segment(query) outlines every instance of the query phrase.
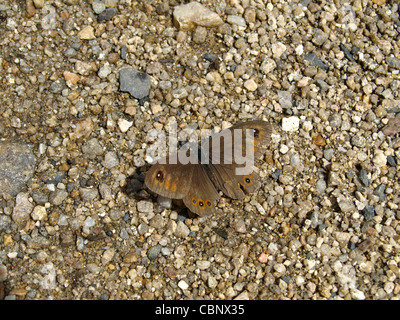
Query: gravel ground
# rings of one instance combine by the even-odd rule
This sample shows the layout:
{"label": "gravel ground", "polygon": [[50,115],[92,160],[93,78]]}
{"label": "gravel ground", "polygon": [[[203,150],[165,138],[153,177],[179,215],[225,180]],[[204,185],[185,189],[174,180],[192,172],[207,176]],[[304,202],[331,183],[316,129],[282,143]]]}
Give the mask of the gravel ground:
{"label": "gravel ground", "polygon": [[[181,7],[181,1],[89,0],[0,0],[0,136],[0,299],[396,299],[400,298],[400,223],[399,194],[400,126],[399,105],[400,67],[399,0],[312,1],[306,0],[283,1],[239,0],[201,1],[202,5]],[[189,214],[179,203],[158,198],[143,186],[144,174],[149,167],[146,151],[150,143],[145,139],[152,128],[167,131],[170,120],[175,120],[181,130],[188,125],[198,129],[223,128],[238,121],[257,118],[269,121],[274,127],[272,142],[259,165],[262,187],[241,201],[221,198],[217,216],[200,217]]]}

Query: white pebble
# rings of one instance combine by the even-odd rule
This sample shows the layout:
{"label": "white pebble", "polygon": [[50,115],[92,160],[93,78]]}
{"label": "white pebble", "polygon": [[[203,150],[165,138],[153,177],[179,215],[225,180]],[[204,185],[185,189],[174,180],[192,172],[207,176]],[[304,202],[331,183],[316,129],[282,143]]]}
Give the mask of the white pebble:
{"label": "white pebble", "polygon": [[373,162],[376,167],[381,167],[385,166],[387,161],[387,157],[385,155],[382,150],[377,150],[373,159]]}
{"label": "white pebble", "polygon": [[181,288],[183,290],[187,290],[189,286],[184,280],[180,280],[178,283],[179,288]]}
{"label": "white pebble", "polygon": [[295,116],[290,116],[292,117],[284,118],[282,120],[282,129],[283,131],[292,132],[297,131],[299,128],[300,119],[299,118]]}
{"label": "white pebble", "polygon": [[119,119],[118,122],[118,124],[120,131],[124,133],[128,131],[129,129],[133,124],[133,122],[131,121],[129,121],[125,119]]}
{"label": "white pebble", "polygon": [[280,150],[279,150],[282,154],[286,154],[289,150],[289,148],[284,144],[283,143],[280,147]]}

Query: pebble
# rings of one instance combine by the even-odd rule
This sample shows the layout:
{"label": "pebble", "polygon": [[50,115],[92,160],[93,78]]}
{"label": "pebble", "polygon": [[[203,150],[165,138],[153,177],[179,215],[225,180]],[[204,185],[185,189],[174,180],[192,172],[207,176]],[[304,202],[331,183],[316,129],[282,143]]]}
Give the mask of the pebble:
{"label": "pebble", "polygon": [[132,68],[124,68],[119,71],[120,79],[120,85],[119,89],[123,92],[129,92],[134,98],[141,99],[149,95],[150,87],[150,77],[145,73],[140,72]]}
{"label": "pebble", "polygon": [[282,121],[282,130],[286,132],[294,132],[298,130],[299,128],[300,123],[300,119],[299,118],[295,116],[290,116],[292,117],[283,118]]}
{"label": "pebble", "polygon": [[94,12],[97,14],[99,14],[103,12],[106,8],[105,4],[103,4],[105,3],[99,0],[94,0],[92,3],[92,7]]}
{"label": "pebble", "polygon": [[82,201],[87,202],[92,202],[98,195],[98,189],[96,188],[90,188],[82,187],[80,188],[79,189],[79,193],[82,200]]}
{"label": "pebble", "polygon": [[64,200],[68,197],[68,192],[64,191],[65,190],[55,189],[49,196],[49,202],[52,204],[57,206],[62,204]]}
{"label": "pebble", "polygon": [[98,14],[97,18],[99,23],[111,20],[117,13],[117,9],[113,7],[109,7],[111,8],[107,8]]}
{"label": "pebble", "polygon": [[79,39],[86,40],[90,40],[95,39],[94,30],[92,26],[87,26],[83,28],[78,34]]}
{"label": "pebble", "polygon": [[178,29],[183,31],[192,30],[196,25],[204,27],[217,27],[223,24],[223,20],[219,16],[218,14],[212,11],[198,2],[191,2],[186,4],[175,6],[173,13],[173,20],[174,24]]}
{"label": "pebble", "polygon": [[114,257],[116,252],[114,248],[110,248],[106,250],[105,250],[102,255],[101,260],[102,264],[105,265],[109,264],[112,260]]}
{"label": "pebble", "polygon": [[98,74],[98,76],[103,79],[107,78],[107,77],[111,72],[112,71],[110,66],[108,62],[107,62],[99,69]]}
{"label": "pebble", "polygon": [[176,227],[176,229],[174,233],[175,236],[180,238],[184,238],[188,237],[190,233],[190,229],[186,226],[184,222],[180,221],[178,221]]}
{"label": "pebble", "polygon": [[143,200],[142,200],[137,203],[137,210],[140,212],[146,213],[150,213],[153,212],[153,203],[149,201]]}
{"label": "pebble", "polygon": [[133,124],[133,122],[125,119],[119,119],[118,122],[118,126],[121,132],[124,133],[128,131],[130,127],[131,128]]}
{"label": "pebble", "polygon": [[147,253],[147,257],[148,257],[150,261],[154,261],[158,256],[161,252],[162,246],[160,245],[156,245],[152,247],[151,247]]}
{"label": "pebble", "polygon": [[12,216],[13,222],[14,220],[17,224],[21,225],[27,221],[33,209],[33,204],[29,201],[27,193],[18,193],[16,197],[15,202],[15,206],[13,210]]}
{"label": "pebble", "polygon": [[226,19],[227,22],[231,24],[237,25],[245,28],[247,26],[246,22],[244,18],[236,15],[228,15]]}
{"label": "pebble", "polygon": [[182,290],[186,290],[190,287],[189,286],[184,280],[180,280],[178,283],[178,287],[182,289]]}
{"label": "pebble", "polygon": [[0,194],[8,194],[11,196],[16,196],[27,182],[32,178],[37,159],[33,153],[31,145],[20,142],[0,141]]}
{"label": "pebble", "polygon": [[104,159],[102,163],[103,166],[108,169],[112,169],[114,167],[119,165],[119,161],[118,157],[116,153],[112,151],[105,153]]}
{"label": "pebble", "polygon": [[206,260],[200,260],[196,261],[196,266],[201,270],[205,270],[209,268],[210,268],[211,264],[211,262]]}
{"label": "pebble", "polygon": [[378,150],[375,153],[373,160],[372,160],[375,166],[377,167],[381,167],[385,166],[387,162],[387,158],[383,152],[384,151]]}
{"label": "pebble", "polygon": [[244,81],[244,86],[248,91],[252,92],[256,90],[257,90],[258,86],[256,82],[252,79],[251,79]]}
{"label": "pebble", "polygon": [[373,206],[367,205],[363,210],[363,214],[366,221],[370,221],[373,220],[373,219],[375,215],[375,210]]}

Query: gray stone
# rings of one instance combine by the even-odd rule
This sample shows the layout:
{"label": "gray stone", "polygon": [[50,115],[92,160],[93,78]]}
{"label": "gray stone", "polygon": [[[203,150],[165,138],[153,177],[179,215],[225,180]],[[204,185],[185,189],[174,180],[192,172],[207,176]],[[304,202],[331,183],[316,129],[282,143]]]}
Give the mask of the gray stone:
{"label": "gray stone", "polygon": [[103,154],[103,148],[99,142],[97,138],[92,138],[84,143],[82,147],[82,152],[86,155],[87,155],[89,159],[93,159],[97,156],[99,156]]}
{"label": "gray stone", "polygon": [[117,9],[113,7],[109,7],[111,8],[108,8],[103,11],[97,16],[98,22],[103,22],[111,20],[117,13]]}
{"label": "gray stone", "polygon": [[67,198],[68,194],[66,191],[58,189],[55,190],[55,191],[50,194],[49,198],[49,202],[53,204],[54,205],[59,205]]}
{"label": "gray stone", "polygon": [[90,202],[94,200],[98,195],[98,189],[96,188],[86,188],[80,187],[82,188],[79,188],[80,195],[83,201],[86,202]]}
{"label": "gray stone", "polygon": [[114,167],[119,165],[119,160],[115,152],[110,152],[112,151],[108,152],[107,152],[105,156],[103,163],[102,161],[103,166],[107,168],[108,169],[110,169]]}
{"label": "gray stone", "polygon": [[149,95],[150,87],[150,77],[148,74],[140,72],[132,68],[128,67],[128,68],[121,69],[119,73],[120,77],[119,82],[120,80],[120,85],[119,89],[123,92],[129,92],[134,98],[141,99]]}
{"label": "gray stone", "polygon": [[375,215],[375,210],[373,206],[367,205],[363,210],[363,214],[366,221],[370,221],[373,220],[373,219]]}
{"label": "gray stone", "polygon": [[0,141],[0,194],[8,194],[11,196],[15,196],[19,193],[21,189],[32,177],[37,160],[32,151],[30,145],[22,142],[14,142]]}
{"label": "gray stone", "polygon": [[148,257],[150,261],[154,261],[157,258],[161,251],[162,247],[161,245],[155,245],[149,249],[147,253],[147,257]]}

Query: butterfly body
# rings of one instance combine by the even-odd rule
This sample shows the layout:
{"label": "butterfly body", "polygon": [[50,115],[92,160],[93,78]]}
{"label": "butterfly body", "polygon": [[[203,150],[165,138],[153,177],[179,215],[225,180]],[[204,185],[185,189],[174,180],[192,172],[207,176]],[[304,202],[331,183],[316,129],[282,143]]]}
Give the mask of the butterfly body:
{"label": "butterfly body", "polygon": [[[242,156],[243,160],[256,159],[260,157],[269,143],[272,130],[271,125],[267,122],[258,120],[239,123],[222,131],[218,134],[210,137],[199,150],[190,156],[187,164],[179,160],[182,153],[188,154],[188,150],[179,152],[168,156],[152,166],[146,174],[145,183],[150,190],[164,197],[183,200],[184,204],[193,212],[199,215],[206,215],[215,212],[215,203],[220,197],[219,190],[229,197],[235,199],[243,199],[246,193],[254,192],[260,184],[258,175],[254,168],[244,174],[238,174],[238,169],[244,169],[243,164],[239,164],[236,157]],[[212,152],[216,150],[214,141],[219,140],[227,139],[229,143],[221,145],[217,152]],[[234,135],[234,129],[242,130],[241,139]],[[225,152],[232,146],[233,152]],[[174,164],[169,159],[178,159]],[[249,148],[251,155],[247,153]]]}

